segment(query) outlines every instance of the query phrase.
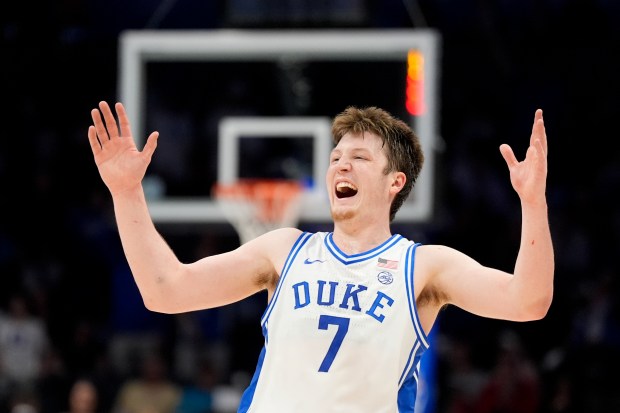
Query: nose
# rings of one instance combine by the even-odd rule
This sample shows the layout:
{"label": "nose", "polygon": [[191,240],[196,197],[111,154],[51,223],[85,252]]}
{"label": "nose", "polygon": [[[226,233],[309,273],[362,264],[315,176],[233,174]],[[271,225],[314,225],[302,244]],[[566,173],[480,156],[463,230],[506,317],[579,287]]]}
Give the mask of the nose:
{"label": "nose", "polygon": [[337,165],[337,169],[340,171],[349,171],[351,168],[351,163],[348,159],[342,158],[340,160],[339,158]]}

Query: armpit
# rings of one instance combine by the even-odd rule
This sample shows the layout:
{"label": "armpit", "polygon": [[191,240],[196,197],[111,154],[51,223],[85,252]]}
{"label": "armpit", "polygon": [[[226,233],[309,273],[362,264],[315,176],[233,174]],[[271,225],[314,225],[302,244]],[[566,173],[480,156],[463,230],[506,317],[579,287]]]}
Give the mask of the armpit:
{"label": "armpit", "polygon": [[261,289],[274,290],[277,283],[278,278],[278,274],[274,272],[264,272],[258,274],[256,278],[256,283]]}
{"label": "armpit", "polygon": [[436,307],[441,306],[448,302],[448,297],[446,293],[438,291],[437,289],[429,287],[425,287],[415,301],[418,308],[428,306],[432,306]]}

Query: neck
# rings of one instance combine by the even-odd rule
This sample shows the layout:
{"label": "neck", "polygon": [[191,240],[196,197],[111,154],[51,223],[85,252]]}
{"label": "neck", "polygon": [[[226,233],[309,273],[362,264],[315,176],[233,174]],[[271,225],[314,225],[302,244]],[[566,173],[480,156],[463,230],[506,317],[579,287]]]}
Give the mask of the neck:
{"label": "neck", "polygon": [[370,225],[367,223],[362,224],[351,222],[353,220],[348,220],[343,222],[336,222],[334,227],[333,236],[334,241],[342,251],[350,255],[367,251],[381,244],[391,237],[391,232],[389,222],[385,224],[378,224]]}

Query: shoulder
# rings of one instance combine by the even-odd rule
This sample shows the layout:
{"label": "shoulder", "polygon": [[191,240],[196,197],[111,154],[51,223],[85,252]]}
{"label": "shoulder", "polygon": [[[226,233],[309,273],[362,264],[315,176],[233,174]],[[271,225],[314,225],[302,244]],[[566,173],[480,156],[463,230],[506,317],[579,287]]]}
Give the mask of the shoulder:
{"label": "shoulder", "polygon": [[424,263],[426,265],[433,268],[440,268],[451,264],[452,260],[470,259],[465,254],[453,248],[444,245],[430,244],[429,245],[421,244],[417,249],[416,256],[420,258]]}
{"label": "shoulder", "polygon": [[427,245],[419,248],[419,254],[416,260],[416,270],[423,274],[424,278],[424,285],[447,297],[451,297],[455,292],[458,293],[471,288],[474,275],[478,280],[480,274],[484,273],[485,267],[469,256],[453,248],[442,245]]}
{"label": "shoulder", "polygon": [[266,246],[272,249],[283,249],[287,250],[305,233],[297,228],[287,227],[284,228],[281,228],[270,231],[256,239],[256,240],[262,244],[266,244]]}
{"label": "shoulder", "polygon": [[421,245],[417,248],[415,260],[415,264],[416,282],[418,283],[419,291],[423,291],[438,298],[438,301],[444,302],[448,300],[450,287],[450,280],[472,267],[480,265],[464,253],[453,248],[443,245],[438,245],[430,244],[428,245]]}
{"label": "shoulder", "polygon": [[437,278],[441,278],[456,273],[461,273],[471,268],[478,268],[480,264],[467,255],[453,248],[443,245],[434,245],[420,245],[416,254],[416,267],[427,276],[427,282],[434,282]]}
{"label": "shoulder", "polygon": [[296,228],[288,227],[268,231],[264,234],[257,237],[241,246],[244,247],[249,247],[262,250],[276,250],[284,248],[285,249],[290,247],[303,233],[302,231]]}
{"label": "shoulder", "polygon": [[290,227],[286,227],[270,231],[256,238],[241,246],[239,250],[248,256],[257,258],[261,257],[270,263],[277,272],[281,269],[289,253],[297,241],[304,233],[299,229]]}

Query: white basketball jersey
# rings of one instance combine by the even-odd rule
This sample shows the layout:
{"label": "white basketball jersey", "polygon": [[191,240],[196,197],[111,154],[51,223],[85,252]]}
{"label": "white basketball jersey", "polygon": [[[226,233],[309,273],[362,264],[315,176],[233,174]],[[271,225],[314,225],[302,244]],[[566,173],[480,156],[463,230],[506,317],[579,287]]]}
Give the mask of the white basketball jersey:
{"label": "white basketball jersey", "polygon": [[305,412],[388,413],[413,412],[416,396],[420,355],[428,348],[427,338],[418,319],[413,290],[413,273],[416,244],[398,235],[394,235],[378,247],[363,253],[347,255],[334,244],[333,233],[302,233],[293,246],[285,263],[276,289],[261,321],[265,342],[253,379],[244,394],[238,411],[252,413],[301,413]]}

